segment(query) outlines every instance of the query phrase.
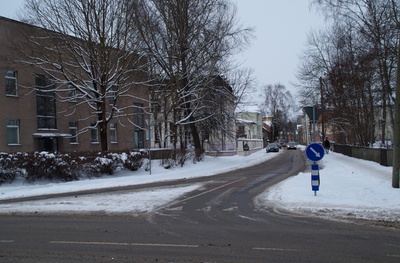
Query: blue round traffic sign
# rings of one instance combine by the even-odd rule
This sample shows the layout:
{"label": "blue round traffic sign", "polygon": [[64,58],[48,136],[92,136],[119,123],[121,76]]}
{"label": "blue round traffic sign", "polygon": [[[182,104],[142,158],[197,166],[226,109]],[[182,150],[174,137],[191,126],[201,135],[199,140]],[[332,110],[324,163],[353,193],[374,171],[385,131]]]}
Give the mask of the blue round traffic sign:
{"label": "blue round traffic sign", "polygon": [[306,154],[308,159],[312,161],[318,161],[322,159],[324,155],[324,150],[323,146],[317,143],[310,143],[306,148]]}

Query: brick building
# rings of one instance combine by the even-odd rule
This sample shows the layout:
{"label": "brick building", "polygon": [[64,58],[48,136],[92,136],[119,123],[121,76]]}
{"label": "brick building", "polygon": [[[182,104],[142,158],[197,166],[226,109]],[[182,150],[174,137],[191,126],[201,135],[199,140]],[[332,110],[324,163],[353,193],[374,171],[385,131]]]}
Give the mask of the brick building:
{"label": "brick building", "polygon": [[[28,54],[36,52],[27,39],[30,35],[41,34],[44,30],[27,24],[2,17],[0,17],[0,73],[3,79],[0,83],[0,151],[9,152],[55,151],[66,152],[100,151],[99,132],[95,118],[87,113],[93,110],[73,88],[69,87],[67,81],[62,87],[62,84],[53,82],[40,68],[26,62],[23,54]],[[149,118],[145,109],[148,105],[147,100],[149,96],[148,89],[145,85],[129,83],[142,83],[147,77],[146,73],[142,73],[139,81],[127,80],[126,85],[135,85],[131,89],[126,89],[128,93],[118,98],[119,111],[109,123],[108,128],[108,149],[112,151],[122,151],[149,147],[149,127],[146,126],[146,122]],[[111,93],[109,101],[114,99]],[[55,85],[60,85],[54,90]],[[111,103],[106,107],[111,107]]]}

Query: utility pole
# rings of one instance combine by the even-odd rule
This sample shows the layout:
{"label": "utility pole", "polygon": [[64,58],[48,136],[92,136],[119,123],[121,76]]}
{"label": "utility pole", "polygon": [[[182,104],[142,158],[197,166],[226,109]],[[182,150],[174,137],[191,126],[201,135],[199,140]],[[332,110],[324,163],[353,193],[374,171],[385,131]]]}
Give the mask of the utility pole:
{"label": "utility pole", "polygon": [[399,183],[400,175],[400,68],[400,40],[399,38],[398,49],[398,58],[397,63],[398,61],[396,87],[395,112],[394,130],[393,134],[394,136],[393,153],[393,160],[392,183],[392,187],[394,188],[398,188],[400,187]]}
{"label": "utility pole", "polygon": [[320,92],[321,108],[322,110],[321,115],[321,119],[322,135],[322,141],[321,139],[322,143],[325,139],[325,130],[324,119],[323,112],[324,108],[323,93],[323,79],[324,78],[320,77]]}

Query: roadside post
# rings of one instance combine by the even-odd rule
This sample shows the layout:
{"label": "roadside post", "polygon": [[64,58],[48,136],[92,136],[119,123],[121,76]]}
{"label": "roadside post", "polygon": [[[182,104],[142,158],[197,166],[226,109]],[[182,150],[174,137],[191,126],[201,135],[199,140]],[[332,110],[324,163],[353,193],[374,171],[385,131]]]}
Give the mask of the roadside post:
{"label": "roadside post", "polygon": [[151,148],[148,148],[148,152],[149,162],[149,166],[150,176],[152,174],[151,167]]}
{"label": "roadside post", "polygon": [[312,191],[314,191],[314,195],[316,196],[317,195],[317,191],[319,191],[320,179],[319,173],[319,169],[318,164],[314,164],[312,165],[311,176],[311,181]]}
{"label": "roadside post", "polygon": [[314,195],[316,196],[317,195],[317,191],[319,191],[320,182],[319,169],[317,162],[323,158],[325,152],[323,146],[320,144],[316,143],[312,143],[307,146],[306,150],[306,154],[307,158],[311,161],[313,161],[313,163],[311,167],[311,181],[312,191],[314,191]]}

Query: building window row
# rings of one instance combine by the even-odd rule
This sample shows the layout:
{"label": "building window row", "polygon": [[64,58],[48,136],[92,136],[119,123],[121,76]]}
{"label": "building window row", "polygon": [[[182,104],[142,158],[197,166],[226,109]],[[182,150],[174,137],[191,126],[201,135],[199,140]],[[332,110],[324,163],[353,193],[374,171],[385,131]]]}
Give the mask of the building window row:
{"label": "building window row", "polygon": [[[92,143],[99,143],[99,131],[98,126],[96,123],[92,123],[90,128],[91,142]],[[115,123],[110,123],[109,125],[109,129],[110,143],[118,143],[117,136],[117,124]]]}
{"label": "building window row", "polygon": [[[54,89],[54,85],[46,76],[37,74],[35,77],[36,99],[37,107],[37,128],[43,130],[57,130],[56,104],[56,99]],[[20,119],[7,119],[7,141],[8,145],[20,145]],[[9,70],[4,70],[5,90],[6,96],[18,96],[17,90],[18,78],[18,71],[7,69]],[[69,139],[70,144],[78,144],[78,122],[69,122],[69,132],[71,136]],[[91,143],[99,143],[99,132],[96,123],[91,123],[90,133]],[[109,137],[111,143],[118,143],[117,132],[117,123],[110,123],[110,132]],[[143,111],[137,110],[134,123],[140,128],[143,124]],[[108,95],[110,105],[114,107],[116,100],[116,90],[114,86],[110,91]],[[71,102],[76,102],[76,90],[71,86],[69,86],[68,93]],[[140,129],[136,129],[137,137],[142,138]]]}
{"label": "building window row", "polygon": [[[7,144],[11,146],[12,145],[20,145],[20,119],[7,119]],[[69,139],[70,144],[78,144],[78,122],[69,122],[69,133],[72,135]],[[98,128],[95,123],[92,123],[90,132],[91,136],[91,143],[99,143],[99,137]],[[117,123],[110,123],[110,143],[118,143],[117,136]]]}
{"label": "building window row", "polygon": [[56,116],[56,101],[54,89],[54,84],[52,84],[50,80],[43,75],[36,75],[35,81],[36,87],[37,116],[37,125],[38,129],[57,129]]}

